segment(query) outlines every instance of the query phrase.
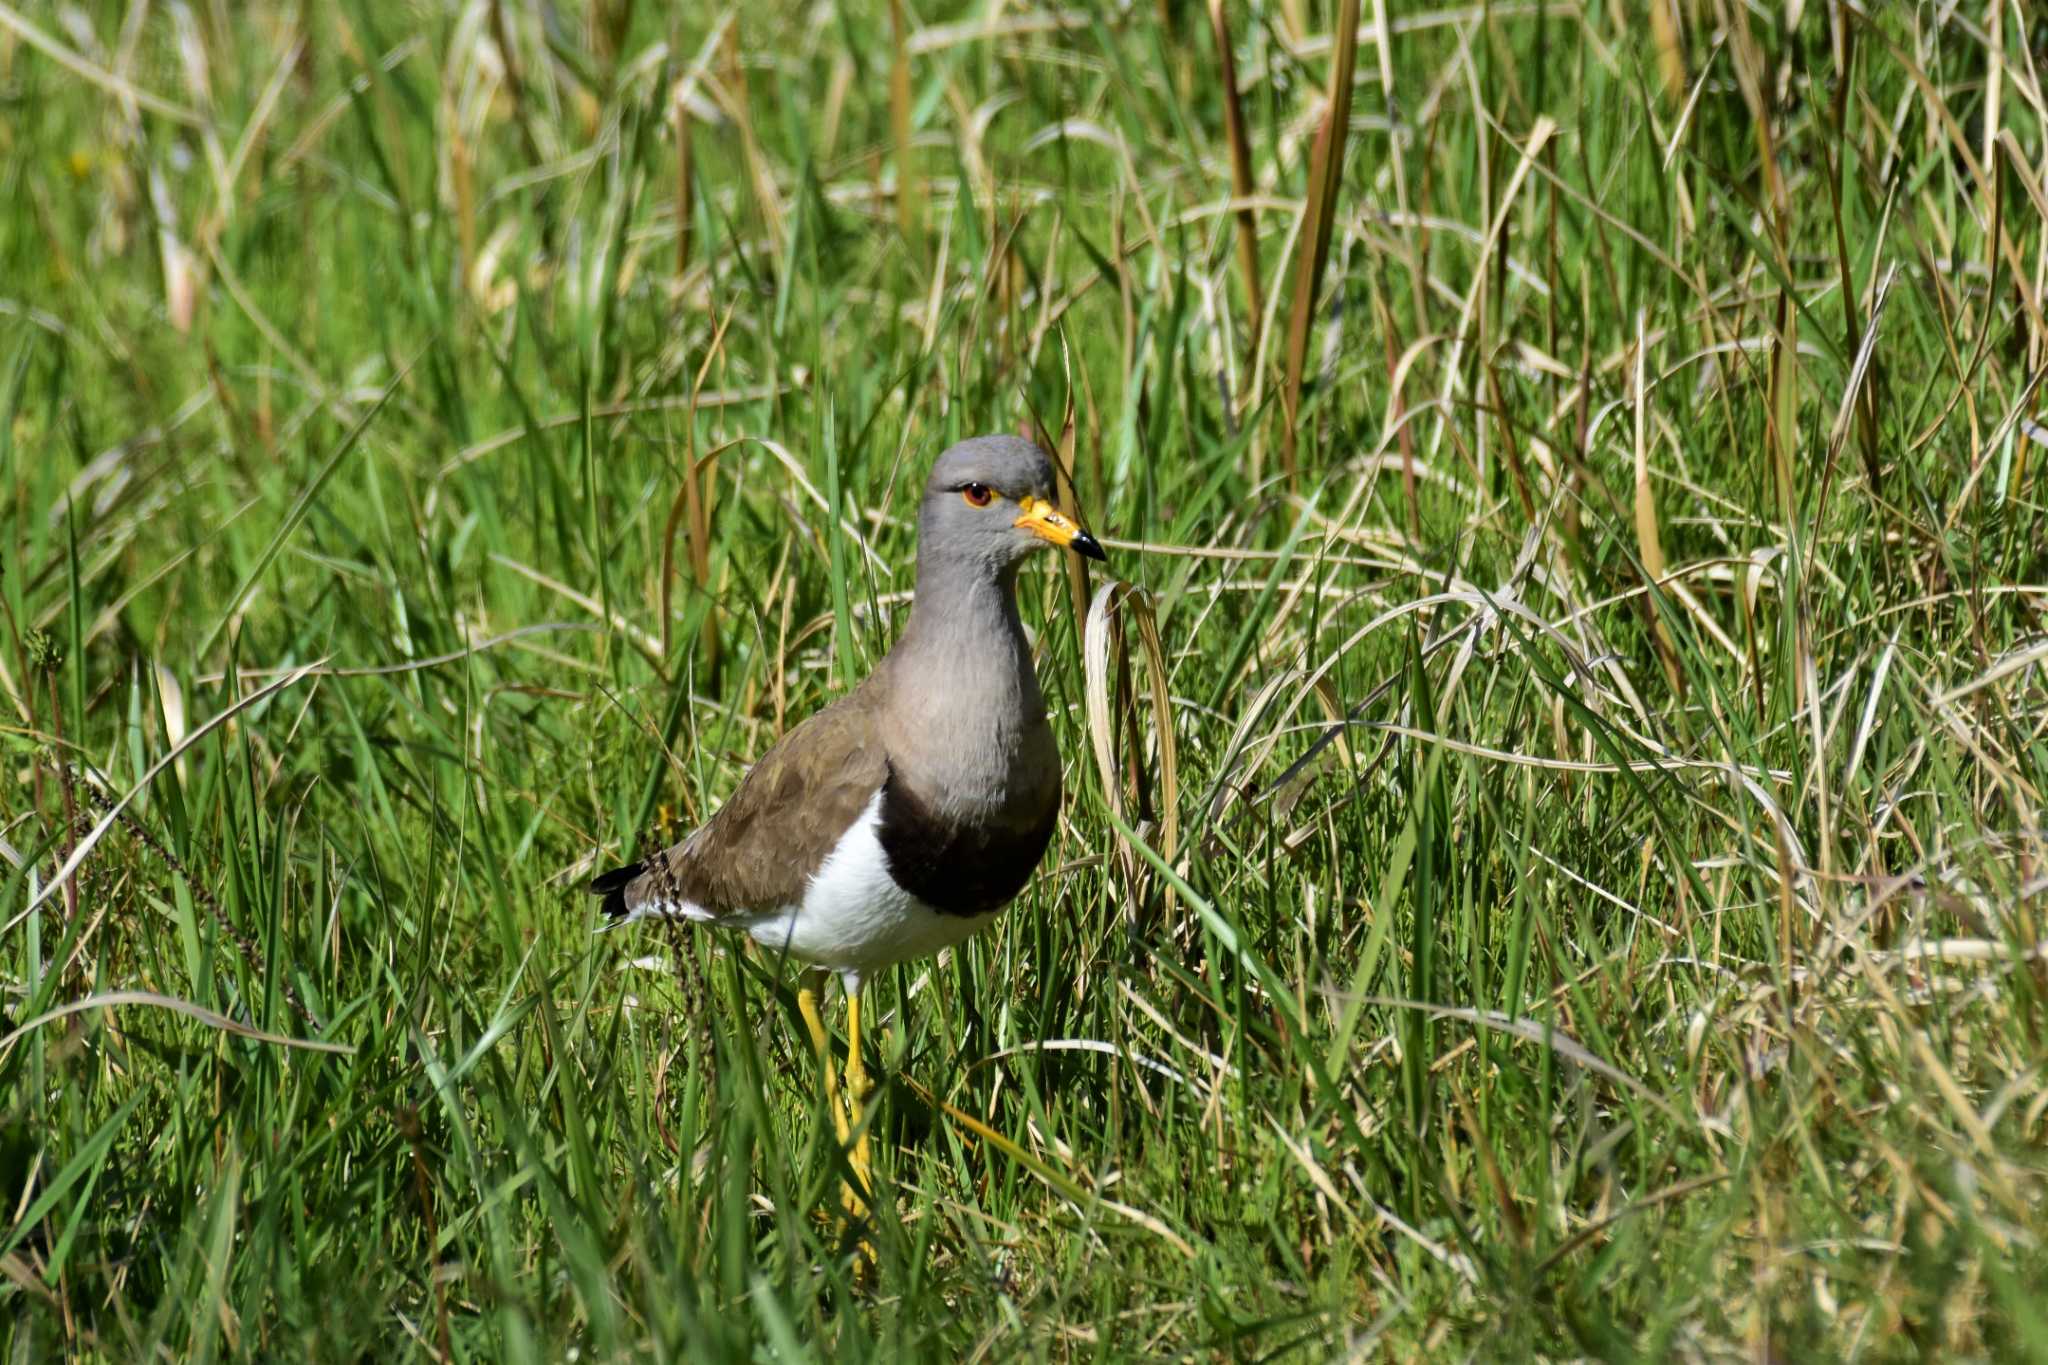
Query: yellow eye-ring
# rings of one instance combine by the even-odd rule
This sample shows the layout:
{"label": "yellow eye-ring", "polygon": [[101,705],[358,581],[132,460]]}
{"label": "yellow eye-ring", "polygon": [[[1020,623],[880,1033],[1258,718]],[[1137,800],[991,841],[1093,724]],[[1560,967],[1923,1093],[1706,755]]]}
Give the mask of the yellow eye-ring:
{"label": "yellow eye-ring", "polygon": [[985,508],[993,502],[995,495],[992,489],[982,483],[968,483],[961,490],[963,498],[971,507]]}

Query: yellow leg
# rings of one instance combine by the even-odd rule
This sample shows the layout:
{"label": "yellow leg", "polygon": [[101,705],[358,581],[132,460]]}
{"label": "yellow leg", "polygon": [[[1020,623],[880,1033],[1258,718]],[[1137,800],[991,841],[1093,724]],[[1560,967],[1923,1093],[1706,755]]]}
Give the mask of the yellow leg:
{"label": "yellow leg", "polygon": [[828,1033],[824,1025],[818,1003],[819,990],[826,978],[823,972],[807,972],[800,978],[797,1002],[822,1068],[826,1102],[837,1138],[843,1146],[848,1139],[849,1131],[846,1115],[841,1106],[835,1065]]}
{"label": "yellow leg", "polygon": [[854,1143],[849,1162],[860,1189],[848,1188],[848,1212],[857,1218],[865,1213],[861,1195],[872,1190],[869,1135],[866,1125],[865,1105],[870,1089],[861,1042],[861,994],[858,987],[848,992],[848,1056],[845,1073],[850,1127],[854,1135]]}
{"label": "yellow leg", "polygon": [[[854,1129],[862,1125],[868,1082],[860,1045],[860,997],[857,990],[848,993],[849,1058],[847,1068],[846,1108],[842,1108],[840,1090],[829,1037],[819,1006],[819,997],[827,975],[821,971],[805,973],[799,980],[798,1006],[823,1070],[826,1099],[840,1146],[846,1149]],[[871,1188],[868,1141],[864,1128],[854,1140],[848,1157],[854,1179],[842,1188],[842,1205],[851,1220],[864,1220],[867,1210],[865,1192]],[[874,1252],[864,1236],[860,1243],[860,1263],[867,1268],[874,1264]]]}

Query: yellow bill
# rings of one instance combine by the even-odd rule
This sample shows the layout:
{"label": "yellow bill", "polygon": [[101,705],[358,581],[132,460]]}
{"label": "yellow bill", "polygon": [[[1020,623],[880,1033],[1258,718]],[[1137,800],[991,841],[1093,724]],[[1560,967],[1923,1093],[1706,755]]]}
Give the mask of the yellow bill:
{"label": "yellow bill", "polygon": [[1017,527],[1027,529],[1057,547],[1069,549],[1090,558],[1106,561],[1106,554],[1093,536],[1046,501],[1028,496],[1019,500],[1021,514],[1013,524]]}

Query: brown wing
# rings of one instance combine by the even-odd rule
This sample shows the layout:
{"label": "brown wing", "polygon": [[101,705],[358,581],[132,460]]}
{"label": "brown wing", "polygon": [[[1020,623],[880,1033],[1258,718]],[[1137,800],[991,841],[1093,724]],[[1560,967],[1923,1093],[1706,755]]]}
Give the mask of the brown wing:
{"label": "brown wing", "polygon": [[692,836],[640,863],[595,878],[590,890],[605,896],[605,913],[617,918],[647,906],[677,907],[685,901],[715,918],[774,909],[800,902],[808,880],[886,780],[887,760],[873,725],[870,689],[862,687],[803,722],[755,764],[732,797]]}

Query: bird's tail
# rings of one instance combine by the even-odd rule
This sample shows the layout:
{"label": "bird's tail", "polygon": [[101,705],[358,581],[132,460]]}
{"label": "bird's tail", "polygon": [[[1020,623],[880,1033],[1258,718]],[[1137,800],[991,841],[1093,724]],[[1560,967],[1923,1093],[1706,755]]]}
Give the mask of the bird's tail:
{"label": "bird's tail", "polygon": [[618,927],[633,917],[627,901],[628,890],[645,869],[644,862],[637,862],[605,872],[588,883],[589,893],[602,897],[602,909],[607,921],[598,932]]}

